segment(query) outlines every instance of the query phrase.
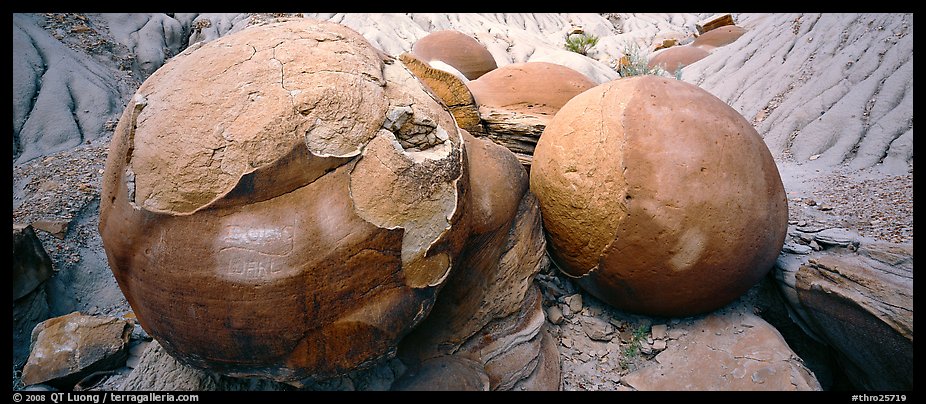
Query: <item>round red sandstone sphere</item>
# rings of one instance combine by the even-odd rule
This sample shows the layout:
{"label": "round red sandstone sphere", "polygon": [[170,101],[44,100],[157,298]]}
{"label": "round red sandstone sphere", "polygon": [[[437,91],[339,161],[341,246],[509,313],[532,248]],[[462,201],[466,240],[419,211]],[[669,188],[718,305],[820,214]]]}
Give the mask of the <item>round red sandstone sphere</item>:
{"label": "round red sandstone sphere", "polygon": [[784,242],[788,216],[786,195],[775,163],[761,136],[738,112],[705,90],[682,81],[655,76],[641,76],[616,80],[590,89],[569,101],[547,126],[536,147],[529,185],[539,201],[552,257],[565,274],[572,277],[590,293],[617,308],[650,315],[683,316],[711,311],[731,302],[760,280],[771,268]]}
{"label": "round red sandstone sphere", "polygon": [[525,62],[506,65],[486,74],[477,80],[466,83],[478,106],[484,106],[535,112],[552,115],[568,101],[578,94],[595,86],[595,82],[576,70],[559,64],[544,62]]}
{"label": "round red sandstone sphere", "polygon": [[708,50],[730,44],[746,33],[745,29],[741,27],[733,25],[729,25],[713,29],[713,30],[706,32],[695,39],[689,46],[702,48]]}
{"label": "round red sandstone sphere", "polygon": [[673,73],[677,70],[696,62],[710,55],[708,51],[700,47],[690,46],[674,46],[652,56],[648,63],[648,68],[660,67],[668,72]]}
{"label": "round red sandstone sphere", "polygon": [[103,181],[100,208],[100,234],[115,278],[142,325],[173,356],[185,364],[233,376],[258,376],[281,381],[335,377],[395,354],[398,342],[426,317],[460,250],[466,226],[461,220],[465,167],[462,138],[451,114],[399,63],[385,64],[380,53],[359,34],[335,23],[301,20],[250,27],[177,55],[145,81],[128,105],[114,133]]}
{"label": "round red sandstone sphere", "polygon": [[450,30],[444,30],[431,33],[416,41],[412,48],[412,53],[419,58],[427,62],[440,61],[455,68],[469,80],[474,80],[497,67],[495,60],[486,47],[471,37],[461,32]]}

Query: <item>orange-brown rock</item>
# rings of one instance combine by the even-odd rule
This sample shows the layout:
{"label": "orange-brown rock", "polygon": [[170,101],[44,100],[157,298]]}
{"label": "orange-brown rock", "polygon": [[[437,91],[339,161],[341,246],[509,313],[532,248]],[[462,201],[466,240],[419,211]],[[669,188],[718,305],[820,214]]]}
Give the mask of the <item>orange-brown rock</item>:
{"label": "orange-brown rock", "polygon": [[[539,208],[536,199],[528,190],[528,176],[512,153],[491,141],[474,137],[464,131],[469,183],[465,217],[470,222],[471,235],[455,264],[429,315],[400,345],[400,354],[410,363],[423,362],[449,355],[465,357],[482,364],[491,390],[509,390],[519,382],[533,389],[559,389],[559,362],[548,358],[544,362],[540,331],[545,319],[533,278],[541,269],[545,248]],[[542,370],[537,370],[538,364],[546,364]]]}
{"label": "orange-brown rock", "polygon": [[433,358],[424,361],[416,368],[407,373],[392,386],[392,390],[401,391],[490,391],[489,378],[485,371],[482,363],[462,356],[447,355]]}
{"label": "orange-brown rock", "polygon": [[596,84],[585,75],[563,65],[544,62],[526,62],[506,65],[492,71],[476,80],[467,83],[478,105],[511,109],[526,113],[552,115],[573,97],[592,87]]}
{"label": "orange-brown rock", "polygon": [[495,60],[486,47],[470,36],[454,30],[443,30],[430,33],[416,41],[412,47],[411,53],[426,62],[439,61],[452,67],[461,73],[469,80],[474,80],[497,67]]}
{"label": "orange-brown rock", "polygon": [[609,82],[580,94],[563,107],[546,128],[535,150],[530,188],[539,200],[552,256],[560,268],[596,297],[620,309],[648,314],[674,316],[704,313],[731,302],[769,272],[784,242],[788,217],[786,195],[775,163],[762,138],[740,114],[713,95],[687,82],[656,76],[639,76]]}
{"label": "orange-brown rock", "polygon": [[38,324],[32,334],[32,348],[28,361],[23,369],[22,381],[26,386],[40,383],[51,384],[60,388],[70,388],[84,377],[94,372],[114,369],[124,364],[127,356],[127,346],[133,326],[128,322],[114,317],[96,317],[74,312],[67,315],[49,319]]}
{"label": "orange-brown rock", "polygon": [[471,132],[484,132],[481,127],[479,111],[474,99],[466,84],[458,77],[448,72],[431,67],[410,53],[404,53],[398,57],[405,66],[409,68],[418,78],[430,88],[434,93],[448,108],[453,115],[459,127]]}
{"label": "orange-brown rock", "polygon": [[728,13],[724,13],[711,16],[695,24],[697,30],[700,35],[718,28],[726,26],[733,25],[734,23],[732,15]]}
{"label": "orange-brown rock", "polygon": [[384,56],[355,31],[333,23],[302,20],[251,27],[179,54],[146,80],[128,105],[113,135],[101,196],[100,230],[112,271],[143,327],[173,356],[185,364],[233,376],[257,376],[283,381],[336,376],[393,355],[400,339],[426,317],[459,252],[466,232],[458,226],[465,187],[463,141],[451,115],[400,62],[384,63]]}
{"label": "orange-brown rock", "polygon": [[733,25],[728,25],[714,29],[699,36],[691,44],[691,46],[701,48],[707,50],[727,45],[733,42],[744,34],[747,31],[741,27]]}
{"label": "orange-brown rock", "polygon": [[549,119],[570,99],[596,84],[583,74],[565,66],[544,62],[527,62],[507,65],[490,72],[479,79],[466,83],[477,103],[485,132],[479,134],[488,138],[514,152],[523,165],[529,170],[534,147]]}
{"label": "orange-brown rock", "polygon": [[673,73],[679,69],[696,62],[710,55],[710,53],[706,50],[702,48],[689,45],[684,46],[677,46],[666,49],[661,52],[654,54],[650,59],[648,63],[648,68],[660,67],[668,72]]}
{"label": "orange-brown rock", "polygon": [[657,43],[654,47],[654,51],[669,48],[677,45],[678,43],[678,39],[674,38],[670,38],[668,39],[664,39]]}

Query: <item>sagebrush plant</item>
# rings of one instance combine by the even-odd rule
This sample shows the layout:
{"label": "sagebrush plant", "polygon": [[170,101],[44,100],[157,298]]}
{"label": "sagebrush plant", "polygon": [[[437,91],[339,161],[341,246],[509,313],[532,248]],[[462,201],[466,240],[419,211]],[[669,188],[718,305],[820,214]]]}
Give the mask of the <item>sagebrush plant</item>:
{"label": "sagebrush plant", "polygon": [[[645,75],[649,75],[670,76],[669,72],[658,66],[652,68],[648,66],[649,61],[648,54],[641,49],[640,46],[632,41],[624,46],[623,54],[627,59],[627,64],[621,64],[619,70],[620,77],[625,77]],[[681,66],[672,74],[677,80],[681,80]]]}
{"label": "sagebrush plant", "polygon": [[587,56],[589,50],[597,44],[599,39],[597,36],[583,33],[573,34],[567,34],[565,36],[566,41],[565,46],[567,50]]}
{"label": "sagebrush plant", "polygon": [[651,68],[648,65],[648,55],[642,50],[638,44],[633,42],[626,44],[623,50],[624,57],[626,57],[626,63],[621,63],[619,70],[620,77],[625,77],[647,75],[666,75],[665,70],[658,66]]}

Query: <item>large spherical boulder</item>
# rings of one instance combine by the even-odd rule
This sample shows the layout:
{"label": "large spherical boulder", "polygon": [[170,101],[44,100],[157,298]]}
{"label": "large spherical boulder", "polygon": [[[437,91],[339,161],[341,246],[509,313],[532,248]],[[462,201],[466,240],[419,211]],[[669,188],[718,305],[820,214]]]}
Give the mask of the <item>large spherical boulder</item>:
{"label": "large spherical boulder", "polygon": [[511,109],[526,112],[552,115],[567,102],[578,94],[593,87],[597,84],[586,76],[566,66],[545,62],[526,62],[506,65],[488,73],[478,79],[466,83],[477,103],[480,106]]}
{"label": "large spherical boulder", "polygon": [[466,77],[466,79],[473,80],[498,67],[494,58],[484,45],[464,33],[452,30],[444,30],[431,33],[416,41],[412,47],[411,53],[425,62],[441,62],[451,67]]}
{"label": "large spherical boulder", "polygon": [[729,25],[727,26],[719,27],[706,32],[695,39],[691,44],[691,46],[701,48],[708,50],[730,44],[740,37],[745,34],[746,30],[741,27],[733,25]]}
{"label": "large spherical boulder", "polygon": [[689,315],[713,310],[736,299],[769,271],[782,247],[787,226],[787,202],[777,167],[766,145],[750,123],[728,105],[699,87],[677,80],[654,76],[640,76],[608,82],[582,93],[565,105],[548,125],[535,150],[529,185],[539,201],[552,256],[562,271],[595,296],[616,307],[633,312],[671,316]]}
{"label": "large spherical boulder", "polygon": [[660,67],[668,72],[673,73],[677,70],[700,60],[710,55],[708,51],[700,47],[687,45],[685,46],[677,46],[668,48],[653,55],[648,62],[648,68]]}
{"label": "large spherical boulder", "polygon": [[138,90],[115,130],[104,177],[99,228],[112,272],[145,330],[182,363],[234,376],[259,376],[281,381],[336,376],[395,354],[398,342],[427,315],[467,235],[459,226],[465,173],[462,137],[451,115],[399,61],[384,62],[384,56],[357,33],[338,24],[302,20],[251,27],[181,53],[153,74]]}

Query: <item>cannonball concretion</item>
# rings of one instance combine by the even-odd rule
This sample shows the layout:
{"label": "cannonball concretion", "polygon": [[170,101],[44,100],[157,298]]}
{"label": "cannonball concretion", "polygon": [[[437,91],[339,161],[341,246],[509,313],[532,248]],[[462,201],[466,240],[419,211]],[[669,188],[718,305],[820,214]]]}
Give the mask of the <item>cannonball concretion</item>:
{"label": "cannonball concretion", "polygon": [[726,103],[693,84],[657,76],[637,76],[608,82],[579,94],[563,106],[544,131],[536,147],[529,183],[540,204],[551,256],[563,273],[574,278],[582,288],[616,308],[643,314],[669,316],[693,315],[717,309],[742,295],[771,269],[784,241],[788,217],[786,197],[777,167],[765,143],[750,123]]}
{"label": "cannonball concretion", "polygon": [[257,25],[183,51],[149,77],[128,104],[113,137],[104,176],[99,228],[112,272],[143,327],[173,356],[186,364],[232,376],[254,376],[286,381],[337,376],[395,354],[397,342],[427,315],[456,255],[462,249],[459,201],[465,190],[463,139],[450,114],[399,61],[389,60],[356,32],[337,24],[304,20]]}

